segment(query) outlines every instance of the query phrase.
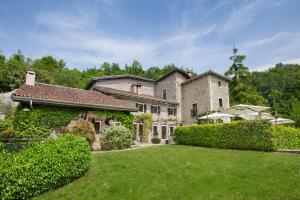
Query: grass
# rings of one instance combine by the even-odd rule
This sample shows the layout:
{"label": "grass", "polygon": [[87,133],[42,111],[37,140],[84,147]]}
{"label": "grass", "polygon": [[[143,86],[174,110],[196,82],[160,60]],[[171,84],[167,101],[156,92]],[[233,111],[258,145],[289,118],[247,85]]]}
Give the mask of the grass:
{"label": "grass", "polygon": [[37,198],[44,199],[140,199],[198,199],[300,199],[300,155],[293,154],[271,153],[248,151],[225,150],[208,148],[192,147],[171,145],[167,145],[127,151],[94,154],[91,168],[82,178],[68,185],[53,191],[47,193]]}

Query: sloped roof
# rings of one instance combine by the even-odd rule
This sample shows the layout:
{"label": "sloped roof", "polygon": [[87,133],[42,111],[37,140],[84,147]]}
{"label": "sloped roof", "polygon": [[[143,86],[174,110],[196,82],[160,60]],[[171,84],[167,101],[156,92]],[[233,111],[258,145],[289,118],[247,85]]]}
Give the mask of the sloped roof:
{"label": "sloped roof", "polygon": [[176,67],[169,72],[164,75],[157,80],[155,81],[158,82],[172,74],[176,72],[180,73],[181,74],[187,78],[188,79],[192,77],[184,70]]}
{"label": "sloped roof", "polygon": [[91,82],[90,80],[87,86],[86,85],[86,89],[90,88],[95,81],[102,80],[109,80],[114,79],[129,78],[143,81],[152,82],[156,82],[154,81],[156,80],[147,78],[134,75],[128,74],[124,74],[120,75],[112,75],[108,76],[96,77],[92,78]]}
{"label": "sloped roof", "polygon": [[114,97],[106,95],[100,92],[93,91],[54,85],[39,83],[35,83],[34,86],[24,84],[12,94],[12,100],[22,102],[27,102],[32,101],[33,103],[37,103],[51,105],[60,105],[65,106],[87,108],[100,109],[115,110],[132,111],[136,111],[136,108],[131,107],[128,103],[114,98]]}
{"label": "sloped roof", "polygon": [[207,75],[213,75],[223,79],[227,81],[229,81],[229,79],[227,77],[220,74],[211,70],[207,71],[196,76],[190,79],[189,79],[182,83],[182,85],[193,81],[203,77]]}
{"label": "sloped roof", "polygon": [[190,76],[185,70],[178,68],[174,67],[176,68],[173,69],[169,72],[164,75],[157,80],[147,78],[139,76],[129,74],[117,75],[104,76],[100,77],[96,77],[92,78],[92,80],[87,84],[86,89],[89,89],[93,84],[95,82],[99,80],[109,80],[114,79],[129,78],[144,81],[151,82],[155,83],[160,81],[170,75],[174,73],[174,72],[178,72],[180,73],[187,78],[191,78]]}
{"label": "sloped roof", "polygon": [[106,94],[110,94],[115,95],[132,98],[137,99],[146,100],[154,102],[166,103],[173,104],[178,104],[178,102],[166,100],[161,98],[149,95],[141,94],[136,94],[132,92],[109,88],[107,87],[97,86],[93,86],[92,88],[97,91],[102,92]]}

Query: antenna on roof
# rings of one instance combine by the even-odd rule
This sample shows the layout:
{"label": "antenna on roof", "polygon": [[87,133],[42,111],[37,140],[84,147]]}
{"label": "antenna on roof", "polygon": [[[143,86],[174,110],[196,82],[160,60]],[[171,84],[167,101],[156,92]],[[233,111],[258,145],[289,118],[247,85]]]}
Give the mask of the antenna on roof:
{"label": "antenna on roof", "polygon": [[236,47],[235,42],[233,42],[233,50],[234,58],[238,52],[238,49]]}

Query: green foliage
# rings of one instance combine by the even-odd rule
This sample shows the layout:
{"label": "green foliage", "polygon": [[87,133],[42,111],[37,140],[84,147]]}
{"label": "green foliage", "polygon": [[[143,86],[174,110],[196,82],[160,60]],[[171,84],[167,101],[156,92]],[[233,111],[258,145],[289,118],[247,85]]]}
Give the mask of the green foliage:
{"label": "green foliage", "polygon": [[253,76],[251,76],[251,84],[259,91],[262,96],[268,100],[273,111],[277,113],[278,115],[283,117],[290,118],[296,121],[298,126],[300,127],[299,111],[300,93],[300,64],[283,64],[279,63],[273,68],[271,68],[265,71],[257,72],[253,72]]}
{"label": "green foliage", "polygon": [[101,147],[105,150],[112,150],[129,148],[131,146],[132,140],[132,136],[133,132],[125,127],[120,125],[121,126],[109,126],[104,129],[101,138]]}
{"label": "green foliage", "polygon": [[[21,51],[17,51],[19,53],[13,54],[9,59],[0,53],[0,93],[4,92],[8,92],[18,88],[24,83],[27,69],[30,69],[35,71],[37,75],[37,81],[40,82],[60,85],[78,88],[85,88],[88,82],[94,77],[99,77],[109,75],[132,74],[153,79],[157,79],[170,71],[176,66],[173,64],[167,65],[161,68],[157,67],[151,67],[144,71],[142,64],[135,60],[130,65],[126,64],[124,68],[120,68],[119,64],[115,63],[110,63],[104,62],[100,67],[96,67],[81,71],[77,69],[67,69],[63,60],[58,60],[51,56],[42,57],[32,61],[30,58],[25,58]],[[195,75],[194,71],[192,75]]]}
{"label": "green foliage", "polygon": [[151,141],[153,144],[160,144],[161,140],[160,138],[152,138]]}
{"label": "green foliage", "polygon": [[0,186],[0,199],[29,199],[46,191],[60,187],[83,175],[88,169],[91,161],[90,154],[90,148],[87,142],[83,138],[67,135],[54,139],[49,139],[42,143],[34,143],[28,148],[19,153],[10,155],[10,159],[0,162],[0,175],[1,179]]}
{"label": "green foliage", "polygon": [[136,121],[142,122],[143,124],[143,140],[144,142],[148,142],[149,138],[149,134],[151,133],[152,127],[153,125],[152,114],[147,112],[148,113],[142,113],[138,115],[136,115]]}
{"label": "green foliage", "polygon": [[96,134],[94,126],[91,122],[84,120],[79,120],[71,127],[67,129],[65,133],[68,134],[83,137],[88,141],[91,146],[93,143],[96,139]]}
{"label": "green foliage", "polygon": [[178,144],[190,145],[195,146],[213,147],[222,148],[237,149],[254,150],[269,151],[275,148],[272,144],[272,133],[271,126],[269,123],[262,121],[244,121],[228,124],[221,124],[199,125],[183,126],[175,129],[175,142]]}
{"label": "green foliage", "polygon": [[300,129],[291,127],[281,126],[273,126],[272,129],[273,144],[275,149],[300,149]]}
{"label": "green foliage", "polygon": [[7,130],[12,128],[12,120],[8,119],[4,120],[0,120],[0,132]]}
{"label": "green foliage", "polygon": [[122,125],[129,129],[129,130],[133,130],[133,128],[134,116],[131,114],[127,112],[117,111],[95,111],[94,114],[100,117],[104,117],[108,119],[113,119],[122,123]]}
{"label": "green foliage", "polygon": [[72,120],[79,116],[79,110],[72,108],[57,107],[41,106],[35,106],[27,111],[23,111],[23,107],[19,106],[16,112],[13,124],[14,133],[14,137],[23,138],[29,137],[38,138],[45,137],[49,135],[53,130],[62,127],[60,126],[65,126]]}
{"label": "green foliage", "polygon": [[229,58],[233,61],[233,63],[229,70],[224,74],[230,76],[231,80],[230,81],[229,87],[230,93],[230,98],[231,104],[237,104],[241,103],[245,104],[262,105],[266,104],[266,99],[265,99],[257,92],[256,88],[250,85],[250,80],[251,74],[249,71],[248,67],[244,66],[243,62],[246,58],[246,56],[244,55],[235,55]]}

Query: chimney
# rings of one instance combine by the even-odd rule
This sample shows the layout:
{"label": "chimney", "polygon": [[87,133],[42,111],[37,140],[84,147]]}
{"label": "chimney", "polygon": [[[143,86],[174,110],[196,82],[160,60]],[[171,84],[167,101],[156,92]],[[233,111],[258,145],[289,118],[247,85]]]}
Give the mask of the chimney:
{"label": "chimney", "polygon": [[26,78],[26,83],[24,84],[29,85],[30,85],[34,86],[35,84],[35,72],[33,71],[27,71]]}
{"label": "chimney", "polygon": [[191,70],[187,68],[186,71],[189,76],[192,77],[192,70]]}

